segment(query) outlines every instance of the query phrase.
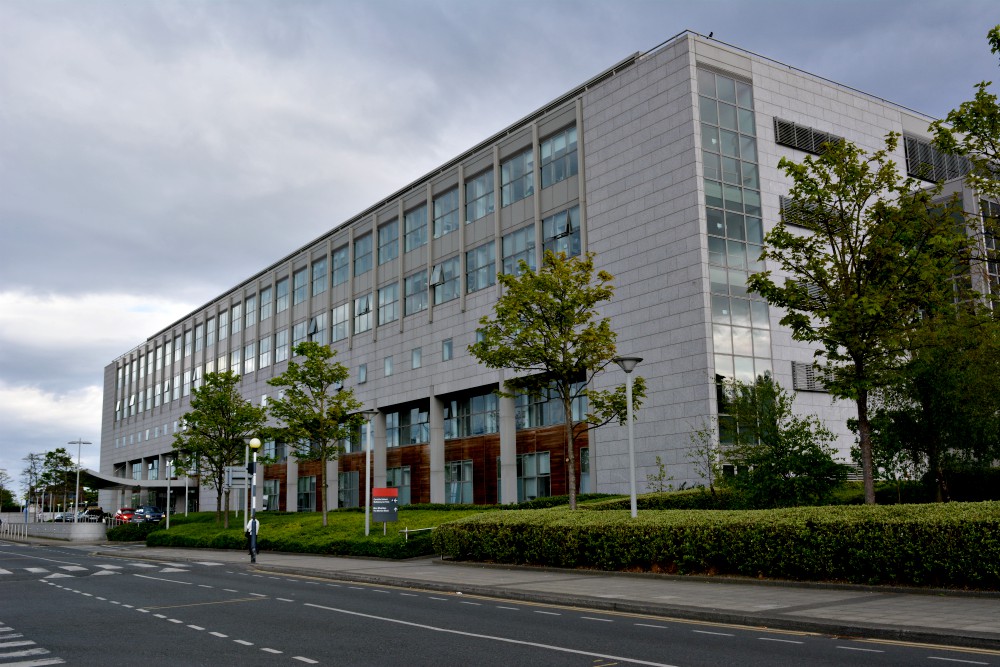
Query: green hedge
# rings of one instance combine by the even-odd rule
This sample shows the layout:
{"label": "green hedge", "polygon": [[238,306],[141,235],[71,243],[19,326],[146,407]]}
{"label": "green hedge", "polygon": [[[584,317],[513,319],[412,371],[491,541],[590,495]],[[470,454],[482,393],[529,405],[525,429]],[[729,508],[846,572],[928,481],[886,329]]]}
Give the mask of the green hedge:
{"label": "green hedge", "polygon": [[619,571],[648,571],[665,573],[735,575],[780,579],[841,581],[855,583],[1000,589],[1000,502],[923,505],[814,507],[750,511],[646,511],[633,520],[627,512],[546,510],[489,513],[441,525],[433,533],[433,548],[447,557],[463,560]]}
{"label": "green hedge", "polygon": [[158,530],[163,527],[163,522],[158,523],[150,522],[144,522],[142,523],[126,523],[113,527],[107,529],[106,533],[108,541],[145,541],[151,533]]}

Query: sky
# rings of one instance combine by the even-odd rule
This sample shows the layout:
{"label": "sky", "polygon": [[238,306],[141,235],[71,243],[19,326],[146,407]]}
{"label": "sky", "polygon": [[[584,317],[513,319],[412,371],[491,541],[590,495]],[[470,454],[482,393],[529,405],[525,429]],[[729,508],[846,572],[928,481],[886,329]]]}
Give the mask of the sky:
{"label": "sky", "polygon": [[973,95],[975,83],[1000,77],[985,34],[999,19],[994,0],[604,0],[302,0],[240,1],[0,0],[0,388],[0,468],[19,482],[26,455],[65,447],[74,458],[81,437],[83,466],[98,469],[104,366],[227,289],[631,54],[650,50],[687,28],[938,118]]}

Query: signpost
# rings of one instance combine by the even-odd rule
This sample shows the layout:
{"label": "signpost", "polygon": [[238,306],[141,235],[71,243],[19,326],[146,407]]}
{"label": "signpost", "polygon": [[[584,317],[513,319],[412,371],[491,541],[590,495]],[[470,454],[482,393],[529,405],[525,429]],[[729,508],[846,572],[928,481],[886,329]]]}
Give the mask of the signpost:
{"label": "signpost", "polygon": [[383,532],[385,536],[387,522],[397,522],[398,518],[398,488],[392,487],[387,488],[372,488],[372,521],[383,521]]}

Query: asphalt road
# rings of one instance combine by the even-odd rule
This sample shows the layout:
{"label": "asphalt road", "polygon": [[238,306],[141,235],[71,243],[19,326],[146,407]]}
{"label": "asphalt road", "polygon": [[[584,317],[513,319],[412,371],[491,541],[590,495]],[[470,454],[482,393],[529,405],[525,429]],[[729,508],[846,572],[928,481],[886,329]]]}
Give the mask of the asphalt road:
{"label": "asphalt road", "polygon": [[587,667],[618,665],[731,666],[796,665],[1000,665],[1000,656],[991,652],[866,641],[852,641],[811,634],[692,622],[389,587],[255,573],[241,566],[205,561],[184,564],[144,561],[128,558],[93,557],[82,547],[37,547],[0,543],[0,667],[60,664],[91,665],[308,665],[567,665]]}

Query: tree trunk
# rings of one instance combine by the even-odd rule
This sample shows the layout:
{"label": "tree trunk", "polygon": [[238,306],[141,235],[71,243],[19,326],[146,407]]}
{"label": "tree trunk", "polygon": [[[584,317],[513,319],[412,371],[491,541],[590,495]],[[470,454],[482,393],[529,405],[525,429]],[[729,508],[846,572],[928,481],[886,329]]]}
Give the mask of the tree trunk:
{"label": "tree trunk", "polygon": [[862,454],[862,468],[865,502],[866,504],[875,505],[875,499],[871,435],[871,427],[868,416],[868,393],[866,389],[861,389],[856,400],[858,415],[859,446]]}
{"label": "tree trunk", "polygon": [[563,397],[567,452],[567,481],[569,501],[570,510],[577,510],[577,491],[575,467],[575,446],[573,434],[572,407],[572,403],[571,399]]}
{"label": "tree trunk", "polygon": [[328,521],[327,517],[328,507],[328,484],[326,472],[326,458],[324,455],[320,460],[321,465],[320,470],[322,496],[321,500],[322,508],[322,523],[323,527],[328,527]]}

